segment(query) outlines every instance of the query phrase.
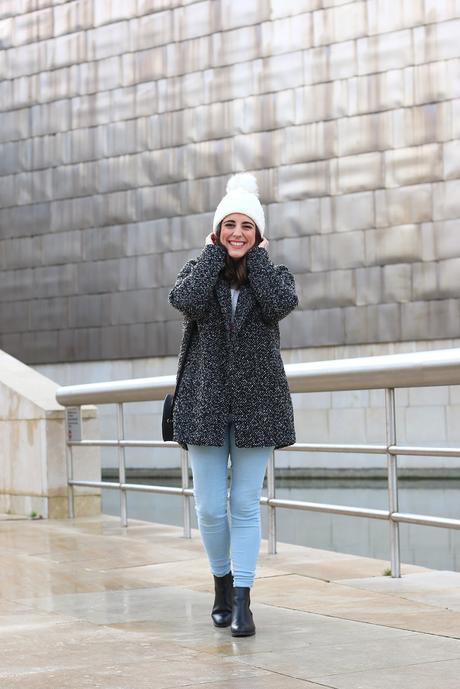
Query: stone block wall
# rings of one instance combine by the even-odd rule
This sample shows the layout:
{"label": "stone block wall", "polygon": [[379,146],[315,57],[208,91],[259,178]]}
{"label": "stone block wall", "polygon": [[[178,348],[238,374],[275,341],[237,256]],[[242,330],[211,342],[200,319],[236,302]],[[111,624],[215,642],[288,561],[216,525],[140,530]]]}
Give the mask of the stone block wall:
{"label": "stone block wall", "polygon": [[114,0],[3,0],[0,4],[0,347],[28,364],[175,356],[181,332],[180,315],[167,303],[167,294],[181,265],[200,251],[230,173],[248,169],[256,173],[267,215],[271,257],[294,270],[300,298],[299,309],[282,323],[282,346],[286,349],[439,340],[458,337],[460,330],[459,234],[460,202],[460,8],[457,0],[351,0],[138,0],[124,3]]}
{"label": "stone block wall", "polygon": [[[20,514],[29,516],[33,513],[46,518],[62,518],[67,516],[68,510],[67,461],[66,456],[66,434],[64,408],[56,402],[57,384],[8,354],[0,350],[0,513]],[[100,481],[101,469],[100,447],[80,447],[73,449],[74,480]],[[91,516],[100,512],[101,504],[100,489],[86,486],[74,487],[75,516]],[[95,407],[83,406],[82,411],[82,427],[84,436],[97,437],[101,431]]]}

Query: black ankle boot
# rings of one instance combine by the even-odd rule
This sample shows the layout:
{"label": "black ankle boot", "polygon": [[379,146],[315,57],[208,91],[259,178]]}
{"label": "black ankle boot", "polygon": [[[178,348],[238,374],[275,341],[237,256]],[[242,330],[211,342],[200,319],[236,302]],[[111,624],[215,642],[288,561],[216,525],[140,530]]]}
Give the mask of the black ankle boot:
{"label": "black ankle boot", "polygon": [[233,581],[232,573],[231,572],[221,578],[214,575],[215,595],[214,605],[211,614],[215,627],[227,627],[231,624],[232,616],[232,603]]}
{"label": "black ankle boot", "polygon": [[241,636],[250,636],[255,634],[255,627],[251,610],[250,609],[250,588],[246,587],[234,587],[233,592],[233,606],[231,626],[231,630],[232,636],[238,637]]}

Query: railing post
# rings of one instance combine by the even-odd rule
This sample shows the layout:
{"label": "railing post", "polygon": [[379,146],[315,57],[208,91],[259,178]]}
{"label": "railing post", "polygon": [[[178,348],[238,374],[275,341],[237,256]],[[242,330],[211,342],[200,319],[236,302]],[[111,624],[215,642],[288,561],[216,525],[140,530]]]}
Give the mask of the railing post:
{"label": "railing post", "polygon": [[80,442],[82,439],[82,430],[81,407],[66,407],[64,415],[65,419],[65,453],[67,480],[67,490],[68,518],[75,519],[75,490],[73,484],[74,477],[73,446],[68,443],[75,441]]}
{"label": "railing post", "polygon": [[[276,554],[277,550],[276,518],[276,508],[268,503],[268,554]],[[267,467],[267,496],[269,500],[275,497],[275,452],[272,450]]]}
{"label": "railing post", "polygon": [[66,436],[66,458],[67,480],[67,492],[68,514],[68,518],[73,519],[75,518],[75,509],[74,490],[74,486],[69,482],[73,481],[73,459],[72,446],[70,446]]}
{"label": "railing post", "polygon": [[[183,508],[183,518],[184,538],[191,538],[191,513],[190,496],[184,494],[182,498]],[[182,488],[183,490],[189,487],[188,457],[188,453],[185,449],[181,448],[180,453],[181,470]]]}
{"label": "railing post", "polygon": [[[401,576],[400,565],[400,554],[399,523],[392,519],[392,514],[398,511],[398,487],[397,464],[397,456],[388,452],[387,453],[388,485],[388,497],[390,516],[389,524],[390,528],[391,573],[392,578],[398,578]],[[395,393],[394,388],[385,388],[386,435],[386,441],[387,447],[396,444],[396,425],[395,402]]]}
{"label": "railing post", "polygon": [[117,432],[118,448],[117,446],[118,458],[119,479],[120,487],[120,517],[121,525],[125,527],[128,525],[127,514],[127,493],[125,489],[120,486],[126,482],[125,455],[125,447],[120,444],[120,441],[125,439],[124,426],[123,403],[117,403]]}

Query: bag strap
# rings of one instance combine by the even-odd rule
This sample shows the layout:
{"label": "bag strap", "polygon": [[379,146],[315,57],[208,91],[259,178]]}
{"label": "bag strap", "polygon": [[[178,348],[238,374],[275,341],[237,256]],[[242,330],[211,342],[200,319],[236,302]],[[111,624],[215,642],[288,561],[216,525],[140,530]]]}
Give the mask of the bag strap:
{"label": "bag strap", "polygon": [[185,367],[186,360],[190,345],[196,321],[192,320],[192,327],[184,355],[181,368],[180,368],[174,393],[172,407],[175,401],[177,390],[178,390],[183,371]]}

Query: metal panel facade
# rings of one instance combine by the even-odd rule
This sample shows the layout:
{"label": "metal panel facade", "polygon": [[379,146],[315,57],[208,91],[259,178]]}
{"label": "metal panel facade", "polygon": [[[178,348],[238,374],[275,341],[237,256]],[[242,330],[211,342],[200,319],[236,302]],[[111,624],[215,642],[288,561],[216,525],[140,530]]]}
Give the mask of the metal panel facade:
{"label": "metal panel facade", "polygon": [[3,0],[0,4],[0,348],[31,364],[172,355],[177,353],[181,329],[180,315],[167,303],[167,294],[181,265],[200,251],[230,173],[247,170],[256,173],[266,211],[272,260],[287,264],[295,274],[301,304],[282,334],[284,348],[458,337],[460,333],[460,41],[459,3],[416,0],[406,3],[381,0],[142,0],[124,3],[113,0]]}

